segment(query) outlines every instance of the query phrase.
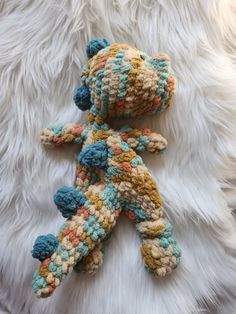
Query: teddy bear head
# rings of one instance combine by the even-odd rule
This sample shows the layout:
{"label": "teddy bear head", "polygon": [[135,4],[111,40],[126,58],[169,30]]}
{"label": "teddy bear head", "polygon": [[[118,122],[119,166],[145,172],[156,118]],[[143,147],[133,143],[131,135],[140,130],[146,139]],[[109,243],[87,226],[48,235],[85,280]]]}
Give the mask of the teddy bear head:
{"label": "teddy bear head", "polygon": [[81,75],[81,85],[77,89],[74,96],[74,100],[77,106],[82,110],[89,110],[94,116],[98,116],[102,119],[119,117],[123,118],[140,117],[149,114],[154,114],[165,110],[171,103],[173,95],[175,91],[175,78],[171,71],[170,63],[170,59],[167,55],[162,54],[152,57],[141,51],[126,44],[121,44],[115,43],[110,45],[107,40],[98,38],[90,41],[87,47],[87,55],[89,59],[85,66],[83,67]]}

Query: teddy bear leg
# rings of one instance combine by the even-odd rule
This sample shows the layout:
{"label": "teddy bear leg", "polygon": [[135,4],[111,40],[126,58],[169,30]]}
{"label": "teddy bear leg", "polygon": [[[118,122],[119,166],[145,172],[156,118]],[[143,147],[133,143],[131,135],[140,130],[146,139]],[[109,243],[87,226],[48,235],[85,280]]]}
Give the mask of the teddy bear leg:
{"label": "teddy bear leg", "polygon": [[141,251],[144,261],[146,269],[150,272],[158,276],[164,276],[172,272],[178,265],[180,260],[181,252],[177,245],[175,240],[172,235],[172,226],[166,219],[160,219],[155,221],[152,220],[138,223],[137,225],[137,229],[140,234],[142,238]]}
{"label": "teddy bear leg", "polygon": [[[50,235],[37,237],[32,253],[33,257],[37,258],[42,262],[39,268],[35,273],[33,279],[33,288],[35,293],[40,297],[47,297],[51,295],[56,288],[66,276],[67,274],[71,272],[76,264],[84,258],[102,241],[107,238],[112,230],[121,211],[118,191],[110,184],[99,183],[95,185],[91,185],[86,193],[81,192],[72,188],[64,187],[57,193],[55,203],[63,208],[63,213],[71,214],[61,228],[57,237]],[[74,207],[78,208],[74,213]],[[65,210],[68,206],[69,210]],[[80,207],[77,207],[80,202]]]}
{"label": "teddy bear leg", "polygon": [[172,227],[170,223],[165,219],[161,216],[160,217],[156,216],[156,219],[151,218],[149,214],[145,213],[138,204],[130,204],[126,211],[127,216],[136,222],[137,231],[138,231],[141,237],[142,241],[140,250],[144,260],[145,268],[151,273],[158,276],[164,276],[170,273],[178,266],[180,259],[181,254],[180,250],[177,245],[175,240],[172,235]]}
{"label": "teddy bear leg", "polygon": [[102,243],[98,243],[91,252],[74,266],[74,270],[77,272],[84,272],[88,273],[92,275],[96,273],[98,269],[102,266],[104,257],[103,249],[103,245]]}
{"label": "teddy bear leg", "polygon": [[104,260],[104,258],[105,248],[109,241],[110,237],[110,235],[109,235],[104,239],[97,245],[95,247],[89,254],[75,265],[74,270],[77,272],[85,272],[94,275],[102,265]]}

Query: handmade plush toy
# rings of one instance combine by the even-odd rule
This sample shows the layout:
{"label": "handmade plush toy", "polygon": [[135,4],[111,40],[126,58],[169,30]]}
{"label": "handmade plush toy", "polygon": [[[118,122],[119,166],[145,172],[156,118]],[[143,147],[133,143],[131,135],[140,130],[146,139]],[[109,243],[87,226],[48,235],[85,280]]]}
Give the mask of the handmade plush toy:
{"label": "handmade plush toy", "polygon": [[104,39],[95,39],[90,42],[87,47],[88,62],[83,68],[81,76],[81,85],[77,90],[74,97],[76,105],[83,110],[89,110],[86,124],[71,124],[54,126],[43,130],[41,136],[43,144],[53,146],[71,143],[83,144],[82,149],[77,158],[77,164],[75,188],[65,186],[59,189],[54,196],[54,201],[58,209],[67,220],[61,228],[57,238],[51,234],[37,238],[32,251],[33,257],[38,258],[41,262],[39,269],[35,272],[33,280],[33,288],[38,297],[48,297],[61,282],[65,276],[75,268],[84,270],[91,273],[95,272],[102,263],[103,257],[102,246],[114,227],[119,216],[122,211],[130,218],[136,222],[137,229],[142,238],[141,251],[147,270],[156,275],[163,276],[169,273],[178,265],[180,258],[180,252],[172,235],[172,226],[163,217],[163,205],[156,185],[140,156],[136,155],[136,151],[162,152],[167,147],[167,141],[160,135],[155,133],[148,129],[140,129],[125,127],[119,130],[114,130],[105,123],[110,118],[138,117],[149,114],[155,114],[164,110],[170,105],[175,88],[175,79],[170,70],[170,59],[165,55],[161,54],[153,58],[142,52],[125,44],[110,44]]}

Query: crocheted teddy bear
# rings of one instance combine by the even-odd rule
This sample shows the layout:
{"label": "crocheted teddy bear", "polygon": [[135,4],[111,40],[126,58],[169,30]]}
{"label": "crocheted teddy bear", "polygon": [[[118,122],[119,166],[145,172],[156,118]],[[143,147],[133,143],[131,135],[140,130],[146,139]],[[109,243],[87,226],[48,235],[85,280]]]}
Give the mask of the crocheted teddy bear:
{"label": "crocheted teddy bear", "polygon": [[125,127],[119,130],[114,130],[104,122],[111,118],[119,118],[138,117],[149,114],[155,114],[164,110],[170,105],[175,88],[175,79],[170,69],[170,61],[168,56],[161,54],[153,58],[137,49],[124,44],[110,44],[104,39],[95,39],[90,42],[87,47],[88,62],[83,68],[81,76],[81,85],[76,91],[74,98],[76,105],[83,110],[89,110],[87,122],[83,124],[70,124],[53,126],[43,130],[40,137],[44,145],[59,146],[64,144],[75,143],[82,144],[82,150],[77,157],[75,188],[65,186],[59,189],[54,196],[54,201],[58,209],[67,220],[60,229],[57,237],[51,234],[40,236],[36,239],[32,252],[33,257],[38,258],[41,262],[39,269],[34,273],[33,284],[34,291],[40,298],[49,296],[73,268],[93,273],[103,263],[103,244],[113,229],[119,216],[122,211],[135,222],[142,240],[141,251],[146,269],[156,275],[163,276],[169,273],[178,265],[180,258],[180,250],[172,236],[172,226],[163,216],[163,205],[156,185],[138,152],[146,150],[150,152],[161,152],[167,147],[167,141],[160,135],[148,129],[141,129]]}

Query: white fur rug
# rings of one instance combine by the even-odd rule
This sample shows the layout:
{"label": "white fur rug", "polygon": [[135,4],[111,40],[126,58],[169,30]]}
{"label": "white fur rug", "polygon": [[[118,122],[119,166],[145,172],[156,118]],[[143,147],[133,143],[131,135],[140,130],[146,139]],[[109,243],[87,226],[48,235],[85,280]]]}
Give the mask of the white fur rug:
{"label": "white fur rug", "polygon": [[[0,196],[1,200],[0,237],[0,300],[2,313],[64,314],[188,314],[197,312],[227,314],[236,312],[236,260],[234,256],[236,245],[235,222],[231,212],[236,203],[235,190],[229,188],[236,176],[235,166],[236,130],[236,6],[234,0],[96,0],[92,1],[78,0],[0,0]],[[31,279],[38,262],[31,258],[30,250],[37,235],[57,231],[63,220],[53,204],[52,195],[60,185],[72,185],[74,176],[74,151],[48,152],[42,148],[38,136],[41,128],[56,122],[75,122],[81,119],[80,113],[72,102],[72,93],[79,80],[80,70],[86,59],[85,50],[87,41],[96,36],[103,36],[110,40],[132,44],[151,54],[164,51],[172,57],[173,68],[178,79],[178,88],[174,104],[167,112],[159,117],[147,119],[141,123],[160,131],[169,141],[169,150],[162,158],[145,155],[145,160],[155,176],[168,209],[168,214],[175,227],[175,233],[183,254],[181,266],[170,276],[162,280],[153,278],[144,271],[139,250],[139,240],[133,225],[124,218],[120,220],[107,249],[103,267],[95,276],[71,274],[50,299],[38,300],[32,292]]]}

